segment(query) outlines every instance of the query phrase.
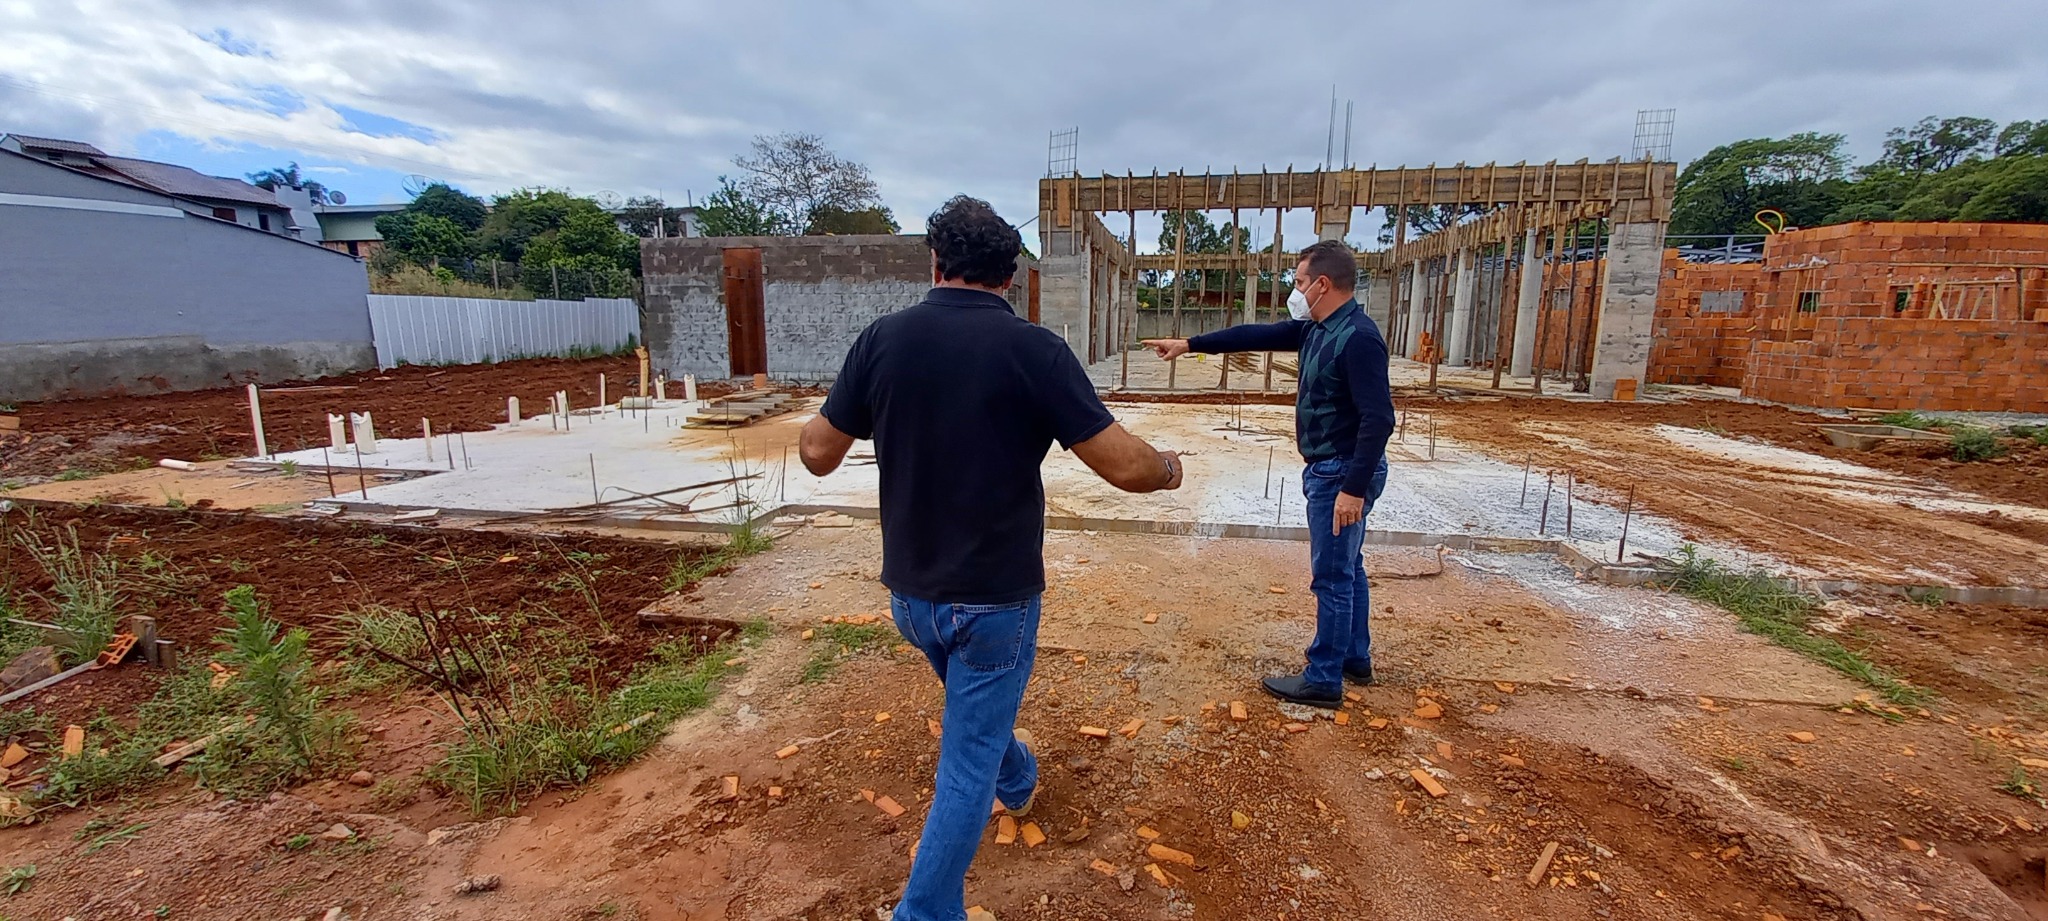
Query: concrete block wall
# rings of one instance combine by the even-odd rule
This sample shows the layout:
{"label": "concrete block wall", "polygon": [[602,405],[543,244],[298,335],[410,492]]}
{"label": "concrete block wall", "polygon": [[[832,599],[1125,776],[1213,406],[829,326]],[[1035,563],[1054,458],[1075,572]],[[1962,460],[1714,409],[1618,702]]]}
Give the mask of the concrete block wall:
{"label": "concrete block wall", "polygon": [[2048,412],[2048,378],[2041,374],[2040,356],[2048,354],[2048,322],[2020,321],[1901,319],[1845,317],[1821,319],[1810,339],[1799,341],[1757,341],[1753,346],[1742,384],[1745,396],[1807,406],[1882,410]]}
{"label": "concrete block wall", "polygon": [[305,379],[375,366],[367,301],[368,277],[361,262],[308,243],[187,213],[166,196],[86,176],[10,152],[0,152],[0,191],[15,198],[0,205],[0,402],[190,389]]}
{"label": "concrete block wall", "polygon": [[[644,287],[643,332],[655,366],[675,378],[688,373],[712,380],[731,376],[723,266],[724,249],[753,247],[762,251],[765,330],[769,376],[782,382],[827,382],[836,376],[853,341],[874,320],[920,302],[931,287],[931,252],[922,235],[856,235],[805,237],[703,237],[642,240]],[[1019,259],[1019,270],[1007,297],[1020,317],[1026,314],[1030,260]]]}

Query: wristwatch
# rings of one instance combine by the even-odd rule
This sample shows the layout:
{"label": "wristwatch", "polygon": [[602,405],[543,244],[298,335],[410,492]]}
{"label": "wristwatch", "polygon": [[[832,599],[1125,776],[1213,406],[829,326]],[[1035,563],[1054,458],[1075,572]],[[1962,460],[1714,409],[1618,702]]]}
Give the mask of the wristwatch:
{"label": "wristwatch", "polygon": [[1170,456],[1162,455],[1162,459],[1166,466],[1167,476],[1161,488],[1171,485],[1179,475],[1179,470],[1175,459]]}

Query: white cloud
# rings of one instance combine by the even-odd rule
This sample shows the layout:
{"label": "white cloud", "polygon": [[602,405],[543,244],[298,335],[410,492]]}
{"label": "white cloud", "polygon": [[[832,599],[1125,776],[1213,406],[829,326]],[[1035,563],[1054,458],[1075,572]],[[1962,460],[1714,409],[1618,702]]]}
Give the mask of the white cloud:
{"label": "white cloud", "polygon": [[[1867,158],[1889,128],[1931,114],[1976,114],[2001,120],[2048,117],[2048,14],[2037,0],[1989,0],[1950,6],[1891,0],[1726,0],[1713,7],[1617,0],[1235,4],[1050,3],[1024,7],[924,0],[892,4],[687,2],[374,0],[311,4],[223,0],[0,0],[0,105],[18,128],[115,144],[151,129],[246,141],[491,189],[536,184],[701,197],[754,133],[814,130],[844,154],[868,163],[906,228],[955,191],[980,195],[1018,222],[1031,217],[1049,129],[1079,125],[1081,169],[1096,172],[1312,166],[1322,158],[1330,85],[1356,103],[1353,159],[1385,165],[1612,157],[1627,153],[1636,108],[1675,106],[1680,159],[1727,140],[1805,130],[1843,131]],[[351,132],[337,105],[428,128],[431,140]]]}

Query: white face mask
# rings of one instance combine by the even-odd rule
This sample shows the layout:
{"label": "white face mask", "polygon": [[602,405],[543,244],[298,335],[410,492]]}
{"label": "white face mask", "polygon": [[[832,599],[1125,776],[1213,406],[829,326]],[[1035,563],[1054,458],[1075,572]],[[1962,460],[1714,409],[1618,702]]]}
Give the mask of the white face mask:
{"label": "white face mask", "polygon": [[1290,315],[1296,320],[1309,320],[1311,316],[1311,307],[1304,293],[1299,289],[1294,289],[1290,295],[1287,302]]}

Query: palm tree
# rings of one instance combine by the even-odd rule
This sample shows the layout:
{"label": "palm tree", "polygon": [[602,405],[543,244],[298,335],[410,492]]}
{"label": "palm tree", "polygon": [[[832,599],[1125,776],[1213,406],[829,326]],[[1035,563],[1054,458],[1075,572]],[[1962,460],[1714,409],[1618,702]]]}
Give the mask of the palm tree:
{"label": "palm tree", "polygon": [[322,183],[302,178],[300,169],[295,161],[283,168],[274,168],[247,174],[248,181],[254,185],[273,192],[282,187],[307,192],[314,204],[326,204],[328,192]]}

